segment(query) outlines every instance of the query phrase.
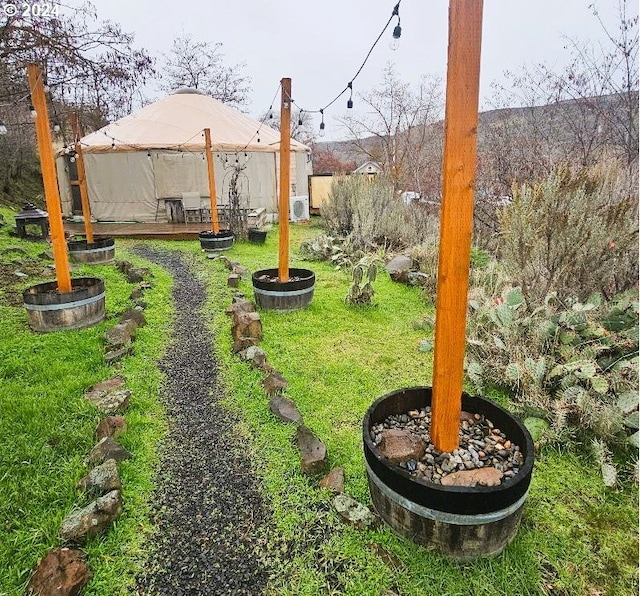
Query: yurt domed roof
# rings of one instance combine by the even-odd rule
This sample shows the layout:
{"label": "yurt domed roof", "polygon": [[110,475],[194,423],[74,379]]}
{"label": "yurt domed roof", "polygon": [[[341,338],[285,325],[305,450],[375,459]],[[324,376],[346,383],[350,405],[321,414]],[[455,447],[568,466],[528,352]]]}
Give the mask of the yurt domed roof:
{"label": "yurt domed roof", "polygon": [[[140,151],[152,149],[163,149],[193,151],[202,151],[204,147],[204,128],[210,128],[213,151],[279,151],[280,133],[255,119],[195,89],[185,88],[177,91],[84,137],[81,141],[85,152],[128,151]],[[291,139],[291,152],[309,152],[309,148],[301,143]]]}

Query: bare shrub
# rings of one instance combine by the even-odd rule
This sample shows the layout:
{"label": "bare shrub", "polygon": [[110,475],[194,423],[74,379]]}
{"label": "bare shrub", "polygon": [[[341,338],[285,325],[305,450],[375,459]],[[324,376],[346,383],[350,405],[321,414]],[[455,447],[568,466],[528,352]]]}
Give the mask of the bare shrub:
{"label": "bare shrub", "polygon": [[638,255],[638,199],[636,191],[629,191],[630,185],[623,170],[611,164],[575,172],[567,167],[558,168],[542,182],[514,187],[512,204],[503,210],[501,219],[502,231],[501,254],[506,269],[530,300],[541,301],[550,291],[556,291],[561,299],[569,297],[585,298],[598,291],[609,297],[616,293],[637,285]]}

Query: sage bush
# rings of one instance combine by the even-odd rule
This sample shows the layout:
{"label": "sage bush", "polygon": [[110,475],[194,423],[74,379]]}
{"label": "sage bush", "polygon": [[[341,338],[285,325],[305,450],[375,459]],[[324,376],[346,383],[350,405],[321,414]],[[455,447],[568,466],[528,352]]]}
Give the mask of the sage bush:
{"label": "sage bush", "polygon": [[395,194],[393,185],[383,177],[379,176],[372,180],[366,176],[351,175],[339,177],[334,181],[330,195],[320,208],[323,222],[330,235],[345,237],[354,248],[368,251],[380,248],[389,249],[400,249],[419,244],[430,238],[437,227],[437,217],[419,205],[405,205]]}
{"label": "sage bush", "polygon": [[513,189],[513,203],[503,209],[501,217],[501,260],[509,274],[530,300],[541,301],[554,290],[561,299],[572,297],[585,300],[593,292],[601,292],[607,298],[637,285],[638,259],[638,203],[637,186],[629,182],[629,172],[609,164],[574,172],[568,167],[560,167],[541,182],[524,184]]}

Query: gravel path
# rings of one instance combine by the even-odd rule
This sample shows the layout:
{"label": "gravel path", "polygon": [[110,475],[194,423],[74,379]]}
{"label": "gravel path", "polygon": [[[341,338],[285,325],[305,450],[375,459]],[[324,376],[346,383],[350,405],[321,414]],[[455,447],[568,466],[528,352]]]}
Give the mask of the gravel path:
{"label": "gravel path", "polygon": [[154,513],[158,530],[153,553],[145,576],[139,580],[139,593],[165,595],[261,595],[264,591],[268,575],[258,558],[257,532],[265,517],[265,512],[248,457],[248,445],[235,431],[237,420],[220,406],[221,388],[217,380],[217,364],[212,352],[213,337],[207,329],[200,309],[205,299],[205,288],[193,275],[178,253],[157,251],[141,246],[136,253],[165,268],[175,279],[173,295],[177,310],[173,333],[174,340],[160,366],[167,376],[162,396],[170,421],[168,441],[163,446]]}

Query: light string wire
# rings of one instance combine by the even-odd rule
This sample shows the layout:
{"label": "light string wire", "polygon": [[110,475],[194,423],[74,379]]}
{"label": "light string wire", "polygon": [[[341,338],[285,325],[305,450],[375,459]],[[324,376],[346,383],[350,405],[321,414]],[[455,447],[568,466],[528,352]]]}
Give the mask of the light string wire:
{"label": "light string wire", "polygon": [[[350,94],[348,106],[352,106],[353,83],[363,70],[377,44],[389,27],[394,17],[398,17],[398,26],[400,22],[399,9],[402,0],[397,1],[388,20],[368,51],[363,61],[353,76],[344,88],[330,101],[322,107],[314,110],[303,108],[290,97],[289,101],[299,109],[299,120],[302,120],[302,113],[320,113],[322,116],[321,129],[324,129],[324,111],[331,106],[349,90]],[[259,136],[260,132],[266,121],[272,113],[274,103],[281,88],[281,82],[277,87],[268,110],[261,120],[258,129],[240,151],[235,151],[236,155],[245,151],[254,139]],[[194,154],[198,153],[187,149],[182,149],[185,145],[199,134],[202,136],[202,132],[198,132],[188,139],[179,144],[155,148],[155,150],[183,151]],[[136,150],[151,149],[143,146],[124,142],[103,130],[104,134],[112,140],[112,147],[115,147],[116,140],[118,145]],[[0,104],[0,108],[16,105],[30,97],[30,92],[19,99],[7,104]],[[53,101],[51,101],[56,123],[61,124]],[[63,141],[67,145],[64,131],[64,127],[62,127]],[[57,81],[57,85],[68,81]],[[79,141],[83,146],[90,146],[83,142]]]}
{"label": "light string wire", "polygon": [[392,13],[382,30],[370,48],[364,60],[354,75],[343,90],[339,93],[329,102],[324,106],[315,110],[309,110],[298,105],[295,101],[291,100],[294,105],[302,112],[309,113],[320,113],[323,117],[324,122],[324,111],[331,106],[349,90],[352,94],[353,83],[362,71],[373,51],[383,35],[387,30],[394,17],[398,16],[398,23],[400,22],[399,9],[402,0],[398,0],[397,4],[393,8]]}

